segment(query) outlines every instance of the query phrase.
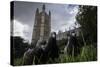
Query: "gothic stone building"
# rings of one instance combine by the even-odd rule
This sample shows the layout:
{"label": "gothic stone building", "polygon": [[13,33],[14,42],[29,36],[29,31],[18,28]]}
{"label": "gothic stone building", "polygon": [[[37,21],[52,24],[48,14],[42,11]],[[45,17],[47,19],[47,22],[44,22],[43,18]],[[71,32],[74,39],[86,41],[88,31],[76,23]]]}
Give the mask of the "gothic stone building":
{"label": "gothic stone building", "polygon": [[51,29],[51,12],[49,11],[48,15],[45,10],[45,5],[42,6],[42,10],[40,13],[38,8],[37,8],[35,16],[34,28],[33,29],[32,40],[31,44],[35,46],[37,42],[39,39],[43,40],[47,40],[49,37]]}
{"label": "gothic stone building", "polygon": [[57,40],[68,39],[66,38],[70,35],[68,34],[72,34],[74,32],[78,38],[78,36],[79,36],[81,31],[81,27],[77,28],[63,32],[59,31],[56,37],[57,37]]}

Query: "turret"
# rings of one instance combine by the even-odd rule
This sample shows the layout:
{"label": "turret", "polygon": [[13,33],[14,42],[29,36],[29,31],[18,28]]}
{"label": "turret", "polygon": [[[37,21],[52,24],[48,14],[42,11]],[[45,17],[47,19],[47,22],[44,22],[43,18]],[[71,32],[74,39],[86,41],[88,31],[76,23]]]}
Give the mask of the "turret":
{"label": "turret", "polygon": [[42,9],[43,12],[45,12],[45,4],[43,4]]}
{"label": "turret", "polygon": [[36,11],[36,15],[40,14],[39,13],[39,9],[37,7]]}
{"label": "turret", "polygon": [[35,17],[35,23],[36,25],[37,21],[39,13],[39,9],[37,7]]}
{"label": "turret", "polygon": [[[49,11],[49,33],[51,32],[51,12]],[[50,35],[50,34],[49,35]]]}
{"label": "turret", "polygon": [[49,17],[51,17],[51,12],[49,10]]}

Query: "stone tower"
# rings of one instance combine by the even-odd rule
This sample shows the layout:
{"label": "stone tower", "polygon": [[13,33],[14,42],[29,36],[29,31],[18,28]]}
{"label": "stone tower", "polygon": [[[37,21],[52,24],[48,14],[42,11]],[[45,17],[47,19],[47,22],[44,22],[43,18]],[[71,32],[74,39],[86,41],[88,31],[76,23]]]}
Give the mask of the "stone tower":
{"label": "stone tower", "polygon": [[37,42],[39,39],[44,40],[46,40],[47,41],[49,37],[51,30],[51,12],[49,11],[48,15],[45,10],[45,5],[42,6],[42,10],[40,13],[38,8],[37,8],[35,16],[34,29],[33,27],[32,39],[31,44],[35,46]]}

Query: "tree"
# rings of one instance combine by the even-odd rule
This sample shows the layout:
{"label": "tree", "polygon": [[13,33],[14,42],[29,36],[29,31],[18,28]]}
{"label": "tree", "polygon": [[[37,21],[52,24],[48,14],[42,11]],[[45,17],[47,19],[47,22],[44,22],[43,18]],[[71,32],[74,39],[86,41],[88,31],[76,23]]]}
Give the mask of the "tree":
{"label": "tree", "polygon": [[82,5],[84,6],[80,5],[79,8],[79,10],[76,16],[76,19],[79,24],[80,24],[84,38],[86,42],[91,43],[91,42],[94,43],[92,42],[96,43],[97,41],[97,7],[95,6],[86,6]]}
{"label": "tree", "polygon": [[12,47],[13,49],[12,50],[14,58],[18,58],[22,57],[24,53],[26,50],[26,48],[29,48],[29,44],[27,42],[25,43],[23,38],[22,38],[18,36],[11,36],[11,46],[14,46]]}

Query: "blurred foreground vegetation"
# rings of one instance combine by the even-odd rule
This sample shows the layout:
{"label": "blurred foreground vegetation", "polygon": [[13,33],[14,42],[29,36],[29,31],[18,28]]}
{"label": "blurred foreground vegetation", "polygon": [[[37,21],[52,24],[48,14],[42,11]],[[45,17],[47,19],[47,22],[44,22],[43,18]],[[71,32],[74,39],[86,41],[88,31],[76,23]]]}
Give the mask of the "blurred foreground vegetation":
{"label": "blurred foreground vegetation", "polygon": [[[64,54],[60,54],[59,58],[55,60],[57,61],[53,62],[51,61],[53,60],[48,60],[48,63],[46,64],[50,64],[49,61],[52,63],[63,63],[76,62],[83,62],[92,61],[96,61],[97,59],[97,50],[94,46],[90,45],[91,46],[85,46],[81,49],[81,53],[77,56],[76,57],[72,56],[69,56]],[[23,61],[22,57],[20,58],[16,58],[14,61],[14,65],[22,65],[22,61]],[[33,62],[33,64],[34,64],[34,63]]]}

